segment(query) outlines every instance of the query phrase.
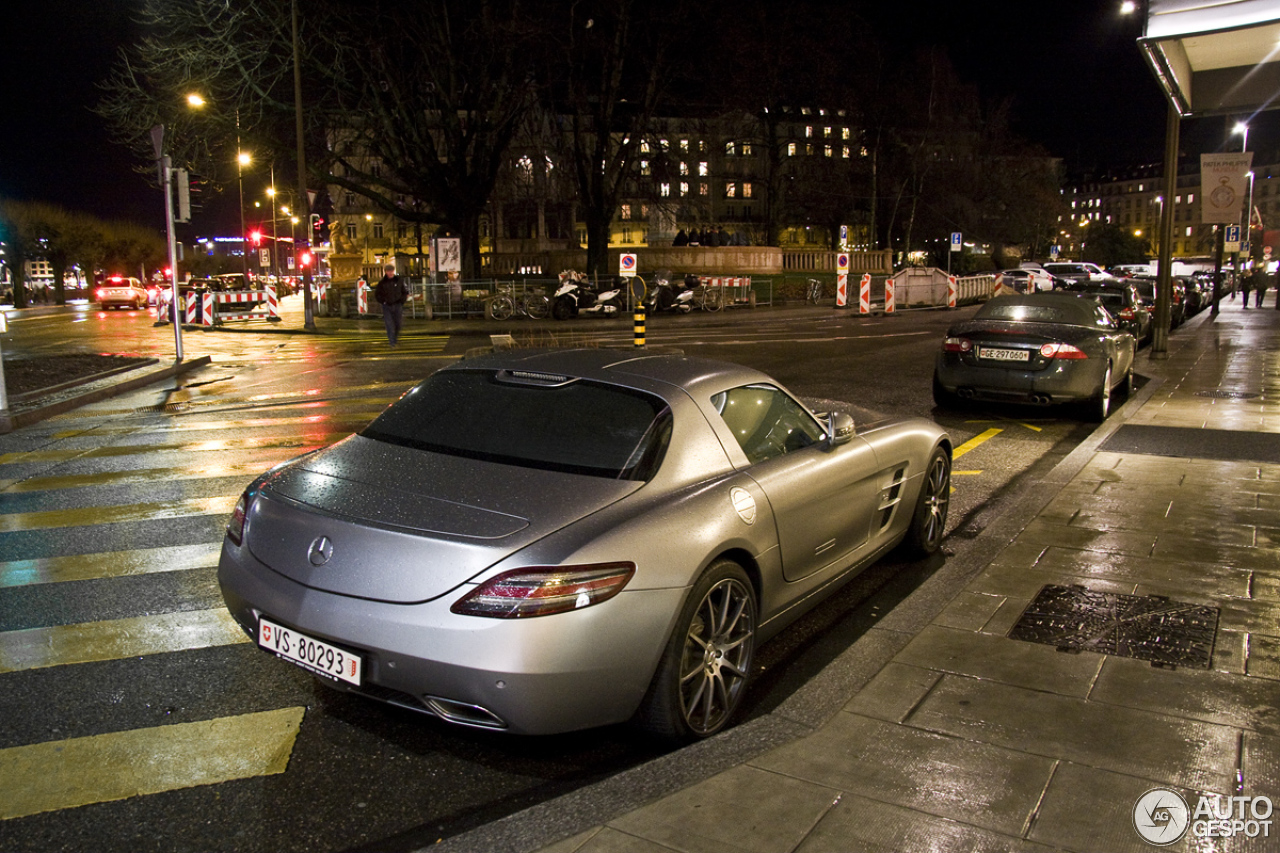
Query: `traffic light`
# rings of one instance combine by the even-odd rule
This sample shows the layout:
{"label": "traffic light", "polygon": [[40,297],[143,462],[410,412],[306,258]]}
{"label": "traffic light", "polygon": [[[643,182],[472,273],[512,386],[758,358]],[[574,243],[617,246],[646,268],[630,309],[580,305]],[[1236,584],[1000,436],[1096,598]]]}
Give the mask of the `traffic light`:
{"label": "traffic light", "polygon": [[262,239],[262,231],[255,229],[250,234],[250,239],[255,246],[260,246]]}
{"label": "traffic light", "polygon": [[299,255],[299,260],[300,264],[303,268],[310,266],[312,258],[311,251],[303,250]]}

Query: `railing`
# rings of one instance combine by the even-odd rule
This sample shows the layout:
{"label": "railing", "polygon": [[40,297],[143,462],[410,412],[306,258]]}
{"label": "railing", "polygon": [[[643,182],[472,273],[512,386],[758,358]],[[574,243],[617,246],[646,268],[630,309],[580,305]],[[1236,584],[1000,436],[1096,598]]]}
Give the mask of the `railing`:
{"label": "railing", "polygon": [[890,273],[892,253],[888,250],[840,253],[827,250],[783,250],[783,269],[787,272],[824,272],[833,273],[837,271],[837,257],[841,254],[849,255],[849,273]]}

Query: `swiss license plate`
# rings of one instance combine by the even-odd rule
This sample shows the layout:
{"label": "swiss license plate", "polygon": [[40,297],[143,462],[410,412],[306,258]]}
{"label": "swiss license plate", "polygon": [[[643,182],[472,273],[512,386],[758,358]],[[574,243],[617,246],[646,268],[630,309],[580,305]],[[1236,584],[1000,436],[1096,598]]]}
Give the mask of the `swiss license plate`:
{"label": "swiss license plate", "polygon": [[1030,355],[1028,350],[984,347],[980,347],[978,352],[979,358],[983,359],[1003,361],[1029,361]]}
{"label": "swiss license plate", "polygon": [[361,657],[273,622],[264,617],[259,617],[258,646],[273,652],[278,656],[319,674],[360,686],[364,662]]}

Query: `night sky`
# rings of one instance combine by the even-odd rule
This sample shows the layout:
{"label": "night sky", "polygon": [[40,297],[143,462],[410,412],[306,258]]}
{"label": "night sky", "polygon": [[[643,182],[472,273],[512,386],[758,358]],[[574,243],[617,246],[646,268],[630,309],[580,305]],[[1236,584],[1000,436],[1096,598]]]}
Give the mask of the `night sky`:
{"label": "night sky", "polygon": [[[1118,15],[1118,0],[957,0],[953,2],[875,3],[882,25],[906,44],[946,45],[962,79],[978,84],[985,97],[1014,99],[1015,131],[1076,166],[1104,167],[1162,160],[1166,103],[1135,45],[1142,21]],[[164,201],[125,149],[109,141],[103,121],[89,110],[102,95],[95,85],[105,77],[120,48],[138,37],[131,15],[139,0],[3,0],[0,22],[7,36],[0,60],[0,197],[47,201],[106,218],[122,218],[162,227]],[[1183,152],[1213,151],[1232,144],[1227,131],[1234,119],[1212,118],[1183,122]],[[1275,111],[1250,136],[1254,148],[1268,148],[1263,126],[1277,127]]]}

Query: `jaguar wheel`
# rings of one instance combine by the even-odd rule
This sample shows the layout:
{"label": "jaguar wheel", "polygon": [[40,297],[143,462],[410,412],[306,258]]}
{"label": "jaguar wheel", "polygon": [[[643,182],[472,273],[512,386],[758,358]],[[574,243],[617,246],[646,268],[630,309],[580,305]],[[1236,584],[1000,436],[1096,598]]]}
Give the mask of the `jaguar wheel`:
{"label": "jaguar wheel", "polygon": [[724,728],[739,707],[750,678],[756,638],[757,604],[754,587],[741,567],[730,560],[718,560],[706,570],[691,590],[637,717],[640,726],[661,735],[683,739],[710,737]]}

